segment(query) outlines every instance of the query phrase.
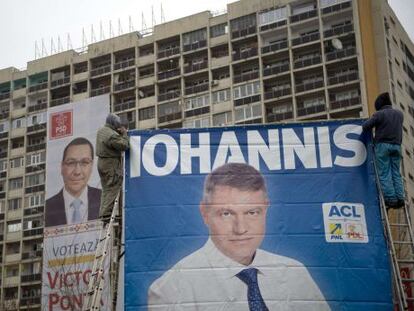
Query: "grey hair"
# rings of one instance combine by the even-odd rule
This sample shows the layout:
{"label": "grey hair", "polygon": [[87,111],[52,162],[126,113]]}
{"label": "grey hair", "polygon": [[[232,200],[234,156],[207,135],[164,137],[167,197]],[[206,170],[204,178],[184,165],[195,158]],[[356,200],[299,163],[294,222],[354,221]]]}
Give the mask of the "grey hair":
{"label": "grey hair", "polygon": [[267,189],[265,181],[261,173],[253,167],[247,164],[241,163],[227,163],[213,170],[205,179],[202,202],[208,204],[210,201],[216,187],[221,186],[226,186],[243,191],[263,191],[267,198]]}
{"label": "grey hair", "polygon": [[122,126],[120,117],[117,115],[112,113],[108,115],[106,119],[106,124],[110,125],[111,126],[116,129],[121,127]]}

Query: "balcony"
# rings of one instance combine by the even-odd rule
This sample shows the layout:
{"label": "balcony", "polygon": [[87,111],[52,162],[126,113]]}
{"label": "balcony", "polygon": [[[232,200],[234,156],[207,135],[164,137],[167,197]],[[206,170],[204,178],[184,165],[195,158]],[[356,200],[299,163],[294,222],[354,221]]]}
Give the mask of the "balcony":
{"label": "balcony", "polygon": [[32,259],[41,258],[43,253],[43,251],[42,250],[38,250],[36,251],[31,251],[22,253],[22,260]]}
{"label": "balcony", "polygon": [[53,80],[51,82],[51,88],[53,88],[63,85],[70,83],[70,76],[68,76],[61,79]]}
{"label": "balcony", "polygon": [[52,99],[50,102],[50,107],[52,107],[62,105],[70,102],[70,96],[66,96],[66,97],[56,99]]}
{"label": "balcony", "polygon": [[293,110],[291,106],[290,109],[286,111],[282,112],[269,112],[267,115],[267,122],[278,122],[286,120],[293,119]]}
{"label": "balcony", "polygon": [[46,143],[42,143],[38,144],[28,145],[26,148],[26,152],[32,152],[34,151],[46,149]]}
{"label": "balcony", "polygon": [[43,235],[43,228],[34,228],[36,229],[27,230],[23,231],[23,237],[27,237],[34,236]]}
{"label": "balcony", "polygon": [[186,52],[195,50],[206,47],[207,45],[207,41],[205,40],[200,40],[202,41],[195,42],[191,44],[185,45],[183,47],[183,51]]}
{"label": "balcony", "polygon": [[208,82],[206,83],[200,84],[188,87],[185,88],[185,95],[189,95],[191,94],[198,93],[206,91],[208,91],[209,87],[209,83]]}
{"label": "balcony", "polygon": [[187,111],[185,111],[185,116],[186,118],[209,113],[210,111],[210,107],[208,106],[204,106],[206,107],[202,107]]}
{"label": "balcony", "polygon": [[299,104],[297,110],[297,117],[305,116],[313,114],[325,112],[326,110],[326,105],[324,104],[320,104],[315,106],[305,107],[299,108]]}
{"label": "balcony", "polygon": [[284,49],[288,48],[288,42],[289,41],[286,40],[282,41],[272,44],[262,47],[262,54],[265,54],[271,52],[275,52]]}
{"label": "balcony", "polygon": [[0,101],[7,99],[11,98],[10,97],[10,92],[4,92],[6,93],[1,93],[0,96]]}
{"label": "balcony", "polygon": [[107,65],[103,65],[105,66],[95,68],[90,71],[90,76],[93,77],[102,75],[110,72],[111,70],[111,65],[109,64]]}
{"label": "balcony", "polygon": [[182,117],[182,113],[180,112],[177,112],[169,114],[162,116],[161,115],[158,119],[158,122],[161,123],[169,122],[183,118]]}
{"label": "balcony", "polygon": [[331,61],[344,58],[347,57],[355,56],[356,54],[356,48],[351,46],[341,50],[335,51],[328,53],[326,53],[326,61]]}
{"label": "balcony", "polygon": [[260,31],[265,31],[282,27],[286,25],[287,24],[287,20],[282,20],[280,21],[268,24],[261,26],[260,27]]}
{"label": "balcony", "polygon": [[0,112],[0,120],[3,119],[7,119],[9,117],[10,113],[9,111],[4,111]]}
{"label": "balcony", "polygon": [[45,189],[45,185],[36,185],[34,186],[26,187],[25,190],[25,194],[28,194],[36,192],[44,191]]}
{"label": "balcony", "polygon": [[324,84],[323,80],[320,81],[308,82],[296,85],[296,92],[298,93],[312,90],[316,89],[321,88],[325,85]]}
{"label": "balcony", "polygon": [[42,102],[44,103],[40,103],[33,105],[29,105],[28,108],[27,107],[29,113],[32,112],[43,110],[47,108],[47,102]]}
{"label": "balcony", "polygon": [[117,112],[130,109],[135,108],[136,104],[135,100],[130,100],[128,101],[117,103],[114,104],[114,112]]}
{"label": "balcony", "polygon": [[48,82],[47,81],[36,85],[34,85],[29,87],[29,93],[36,92],[42,90],[47,89],[48,85]]}
{"label": "balcony", "polygon": [[39,273],[37,274],[33,274],[21,275],[21,282],[36,282],[41,281],[41,274]]}
{"label": "balcony", "polygon": [[317,55],[309,58],[303,59],[298,59],[294,61],[294,68],[297,69],[311,66],[316,65],[321,63],[322,59],[321,55]]}
{"label": "balcony", "polygon": [[199,63],[188,65],[186,64],[184,67],[184,73],[188,73],[198,71],[204,69],[208,67],[208,63],[206,59],[205,61]]}
{"label": "balcony", "polygon": [[255,47],[250,47],[252,48],[248,48],[242,51],[233,51],[233,55],[232,57],[233,61],[236,61],[253,57],[258,55],[258,49]]}
{"label": "balcony", "polygon": [[27,127],[27,133],[30,133],[39,131],[46,130],[46,123],[42,123],[44,124],[37,124]]}
{"label": "balcony", "polygon": [[41,304],[41,296],[30,296],[26,297],[22,297],[20,300],[20,305],[21,307],[37,305]]}
{"label": "balcony", "polygon": [[332,110],[337,109],[341,109],[350,107],[355,106],[361,105],[361,98],[359,97],[353,97],[355,98],[350,98],[342,100],[336,101],[332,101],[330,104],[330,106]]}
{"label": "balcony", "polygon": [[318,14],[317,9],[316,9],[302,13],[294,15],[293,14],[290,18],[290,22],[293,23],[294,23],[309,19],[316,17]]}
{"label": "balcony", "polygon": [[38,207],[25,208],[23,214],[24,216],[28,216],[35,215],[41,213],[43,213],[44,209],[44,207],[42,206],[36,206]]}
{"label": "balcony", "polygon": [[252,71],[244,73],[237,75],[236,74],[233,78],[235,84],[247,81],[253,80],[259,78],[259,72],[257,69],[256,71]]}
{"label": "balcony", "polygon": [[231,36],[232,39],[236,39],[242,37],[243,37],[257,33],[256,32],[256,25],[252,26],[249,26],[251,27],[245,28],[240,30],[232,31]]}
{"label": "balcony", "polygon": [[351,72],[353,73],[340,74],[328,77],[328,85],[334,85],[359,80],[359,77],[358,72]]}
{"label": "balcony", "polygon": [[266,67],[263,71],[263,75],[265,76],[276,75],[284,72],[289,71],[289,63],[285,63],[287,64],[273,64],[269,66],[271,67]]}
{"label": "balcony", "polygon": [[159,102],[173,99],[179,97],[181,94],[181,90],[177,89],[178,90],[173,90],[163,93],[159,95],[158,96],[158,100]]}
{"label": "balcony", "polygon": [[292,46],[295,46],[311,42],[316,41],[320,39],[320,35],[319,32],[315,32],[317,33],[312,33],[300,36],[300,37],[292,39]]}
{"label": "balcony", "polygon": [[175,48],[164,49],[166,50],[161,50],[158,52],[157,57],[159,59],[168,57],[179,54],[180,52],[180,48],[178,47],[173,47]]}
{"label": "balcony", "polygon": [[255,95],[238,99],[234,100],[234,105],[235,107],[245,105],[252,103],[257,102],[261,100],[261,95],[259,94],[257,95]]}
{"label": "balcony", "polygon": [[264,98],[265,100],[274,99],[272,98],[277,98],[285,96],[291,95],[291,88],[285,88],[283,89],[273,90],[266,92],[265,91]]}
{"label": "balcony", "polygon": [[127,60],[120,62],[114,64],[114,70],[118,70],[127,68],[131,67],[135,65],[135,59],[131,59]]}
{"label": "balcony", "polygon": [[91,92],[91,97],[98,96],[104,94],[106,94],[110,92],[110,86],[106,86],[104,87],[99,88],[95,89],[92,89]]}
{"label": "balcony", "polygon": [[354,29],[353,24],[347,24],[345,25],[337,26],[331,29],[324,31],[324,37],[327,38],[334,36],[336,36],[349,33],[353,31]]}
{"label": "balcony", "polygon": [[114,92],[120,91],[131,88],[135,87],[135,80],[130,80],[132,81],[126,81],[114,84]]}
{"label": "balcony", "polygon": [[181,72],[180,73],[180,68],[176,68],[167,71],[159,72],[158,75],[158,80],[162,80],[171,78],[177,76],[179,76]]}
{"label": "balcony", "polygon": [[339,11],[344,10],[351,7],[351,1],[347,1],[349,2],[344,2],[331,6],[327,7],[322,9],[322,14],[329,14],[334,12],[338,12]]}

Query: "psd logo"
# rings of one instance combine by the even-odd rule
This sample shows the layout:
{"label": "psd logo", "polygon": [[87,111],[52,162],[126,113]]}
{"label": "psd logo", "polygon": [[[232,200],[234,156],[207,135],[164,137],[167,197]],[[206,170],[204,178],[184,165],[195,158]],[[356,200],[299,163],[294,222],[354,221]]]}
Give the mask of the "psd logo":
{"label": "psd logo", "polygon": [[61,112],[53,113],[50,116],[49,125],[50,123],[50,139],[56,139],[74,135],[73,134],[73,111],[71,110]]}
{"label": "psd logo", "polygon": [[333,202],[331,203],[323,203],[322,206],[324,219],[325,237],[327,242],[332,243],[368,243],[368,236],[365,216],[365,212],[363,204],[359,203]]}

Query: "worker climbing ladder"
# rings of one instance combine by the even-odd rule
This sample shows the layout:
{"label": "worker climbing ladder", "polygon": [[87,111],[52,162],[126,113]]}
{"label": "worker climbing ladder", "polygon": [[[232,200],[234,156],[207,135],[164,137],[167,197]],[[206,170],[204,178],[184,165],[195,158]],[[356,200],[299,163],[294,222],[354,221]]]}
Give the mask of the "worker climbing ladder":
{"label": "worker climbing ladder", "polygon": [[[86,291],[83,307],[83,311],[91,311],[100,310],[101,304],[101,299],[104,287],[110,280],[105,280],[105,268],[106,258],[109,258],[111,249],[113,246],[113,242],[115,227],[118,223],[117,215],[119,204],[119,193],[114,203],[114,207],[108,224],[104,225],[101,230],[95,254],[93,266],[89,281],[87,292]],[[120,249],[119,244],[117,249]],[[118,269],[115,269],[117,274]]]}

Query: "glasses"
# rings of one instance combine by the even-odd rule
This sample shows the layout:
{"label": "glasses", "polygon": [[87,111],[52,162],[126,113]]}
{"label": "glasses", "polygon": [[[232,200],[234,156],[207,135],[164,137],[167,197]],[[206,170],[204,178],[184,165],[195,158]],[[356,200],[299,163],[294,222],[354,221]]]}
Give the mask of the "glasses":
{"label": "glasses", "polygon": [[92,164],[93,161],[90,159],[82,159],[78,161],[76,160],[67,160],[63,162],[64,165],[71,169],[75,169],[78,164],[81,168],[85,168]]}

